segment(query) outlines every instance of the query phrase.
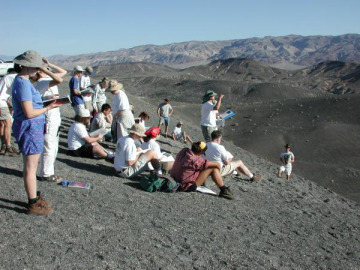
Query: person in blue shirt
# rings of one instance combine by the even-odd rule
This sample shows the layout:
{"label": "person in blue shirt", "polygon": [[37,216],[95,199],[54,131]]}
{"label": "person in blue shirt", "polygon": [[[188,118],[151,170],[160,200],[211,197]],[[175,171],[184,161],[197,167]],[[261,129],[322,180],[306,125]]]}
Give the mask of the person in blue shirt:
{"label": "person in blue shirt", "polygon": [[29,77],[33,77],[39,69],[45,69],[45,64],[42,57],[35,51],[27,51],[13,59],[14,67],[18,75],[14,80],[12,91],[12,101],[14,113],[13,116],[14,120],[12,130],[20,151],[23,156],[23,160],[24,164],[23,169],[25,187],[28,197],[28,214],[47,215],[53,212],[50,206],[51,202],[43,200],[37,190],[36,175],[39,159],[44,147],[44,142],[45,120],[44,113],[61,105],[54,102],[43,108],[43,103],[39,91],[29,82]]}
{"label": "person in blue shirt", "polygon": [[69,83],[71,103],[71,104],[77,116],[80,112],[80,111],[85,109],[85,102],[81,94],[80,83],[80,78],[84,69],[80,66],[75,66],[73,70],[73,75]]}

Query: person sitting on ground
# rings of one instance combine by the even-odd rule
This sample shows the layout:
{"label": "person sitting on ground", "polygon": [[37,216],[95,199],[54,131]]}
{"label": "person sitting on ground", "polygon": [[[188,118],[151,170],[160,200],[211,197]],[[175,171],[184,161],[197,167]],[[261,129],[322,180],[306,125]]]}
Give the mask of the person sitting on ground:
{"label": "person sitting on ground", "polygon": [[136,147],[135,142],[137,140],[141,137],[145,137],[144,129],[142,125],[135,123],[129,131],[129,135],[120,138],[117,143],[116,148],[114,164],[114,168],[116,173],[119,177],[128,178],[132,178],[140,174],[149,168],[147,165],[149,161],[156,172],[160,168],[160,164],[155,152],[151,150],[148,150],[144,153],[142,149]]}
{"label": "person sitting on ground", "polygon": [[15,147],[11,145],[11,140],[12,118],[12,111],[13,113],[11,94],[13,81],[17,75],[14,68],[9,68],[6,75],[0,80],[0,132],[1,140],[2,144],[0,152],[1,155],[18,156],[20,153]]}
{"label": "person sitting on ground", "polygon": [[93,158],[102,158],[107,161],[112,162],[114,158],[114,154],[110,151],[106,151],[98,142],[104,137],[100,134],[96,137],[90,137],[85,127],[90,124],[90,112],[86,109],[82,109],[75,117],[75,122],[71,126],[68,132],[68,154],[72,156],[80,157]]}
{"label": "person sitting on ground", "polygon": [[220,166],[220,172],[221,176],[231,175],[234,171],[239,172],[249,177],[251,181],[257,181],[261,179],[260,175],[256,175],[250,172],[250,171],[244,164],[241,160],[232,161],[233,157],[231,153],[226,150],[224,146],[220,145],[222,138],[222,132],[218,130],[211,133],[211,141],[207,143],[207,149],[205,153],[205,157],[210,161],[217,162]]}
{"label": "person sitting on ground", "polygon": [[164,123],[165,127],[165,137],[167,138],[169,123],[170,125],[170,116],[172,115],[173,111],[173,109],[171,105],[170,104],[170,100],[166,98],[165,98],[163,103],[159,104],[157,111],[157,114],[159,118],[159,122],[158,127],[160,128]]}
{"label": "person sitting on ground", "polygon": [[107,130],[107,132],[104,136],[106,140],[112,140],[111,130],[112,120],[112,113],[111,115],[112,110],[110,105],[106,103],[104,104],[103,104],[101,108],[101,112],[99,113],[92,119],[90,127],[90,132],[92,132],[101,128]]}
{"label": "person sitting on ground", "polygon": [[280,155],[280,161],[285,165],[282,165],[279,169],[278,173],[278,177],[281,177],[282,173],[285,172],[286,172],[286,180],[290,180],[290,176],[292,171],[292,163],[296,162],[295,161],[295,157],[294,155],[290,150],[290,146],[291,145],[287,144],[283,147],[285,148],[285,152],[282,152]]}
{"label": "person sitting on ground", "polygon": [[[150,149],[155,152],[156,156],[160,163],[164,156],[161,152],[161,150],[160,145],[155,141],[159,138],[161,130],[157,127],[150,127],[145,133],[146,137],[144,138],[144,142],[141,146],[142,150]],[[167,163],[167,170],[170,171],[174,162],[170,161],[168,162]],[[162,174],[162,172],[160,168],[157,172],[158,174]]]}
{"label": "person sitting on ground", "polygon": [[222,178],[220,174],[220,164],[217,162],[208,161],[201,156],[206,152],[207,147],[205,142],[200,141],[192,144],[192,149],[186,148],[182,149],[177,155],[171,171],[171,177],[180,184],[178,191],[196,191],[197,187],[204,184],[209,175],[215,183],[220,189],[219,196],[228,199],[233,199],[234,197],[229,187],[225,186]]}
{"label": "person sitting on ground", "polygon": [[185,131],[182,131],[182,128],[183,124],[180,120],[180,122],[178,122],[172,133],[172,137],[174,141],[179,141],[183,140],[185,144],[188,140],[192,145],[193,142],[189,135],[187,135]]}

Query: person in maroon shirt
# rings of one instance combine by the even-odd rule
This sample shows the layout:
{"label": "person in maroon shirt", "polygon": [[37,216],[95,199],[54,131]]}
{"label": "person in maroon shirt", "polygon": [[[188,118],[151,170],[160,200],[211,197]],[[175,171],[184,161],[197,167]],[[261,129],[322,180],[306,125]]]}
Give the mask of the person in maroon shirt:
{"label": "person in maroon shirt", "polygon": [[235,198],[229,188],[224,185],[222,178],[220,174],[220,164],[216,162],[212,162],[204,159],[202,156],[206,151],[207,147],[205,142],[194,142],[191,149],[187,148],[182,149],[177,155],[173,166],[171,172],[171,177],[180,184],[178,191],[196,191],[196,187],[203,185],[206,179],[210,176],[215,183],[220,189],[219,196],[229,199]]}

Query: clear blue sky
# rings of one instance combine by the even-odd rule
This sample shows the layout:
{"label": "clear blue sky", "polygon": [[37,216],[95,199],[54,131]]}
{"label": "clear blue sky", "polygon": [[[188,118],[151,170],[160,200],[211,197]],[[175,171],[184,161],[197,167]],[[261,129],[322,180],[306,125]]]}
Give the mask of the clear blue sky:
{"label": "clear blue sky", "polygon": [[234,0],[183,0],[179,1],[165,0],[139,0],[131,1],[109,0],[96,1],[92,0],[64,1],[40,0],[33,1],[23,0],[17,1],[1,1],[0,20],[0,55],[15,56],[29,49],[33,49],[45,56],[60,54],[70,55],[115,50],[149,44],[161,45],[191,40],[206,41],[241,39],[254,37],[275,36],[281,36],[290,34],[307,35],[336,35],[360,32],[360,0],[344,0],[340,1],[330,0]]}

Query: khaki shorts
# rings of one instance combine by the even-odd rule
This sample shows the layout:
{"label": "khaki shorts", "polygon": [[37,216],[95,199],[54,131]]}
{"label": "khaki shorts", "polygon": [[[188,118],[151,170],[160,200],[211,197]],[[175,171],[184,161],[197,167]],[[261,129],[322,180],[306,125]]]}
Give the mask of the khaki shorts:
{"label": "khaki shorts", "polygon": [[140,174],[146,170],[148,169],[147,163],[149,162],[149,161],[145,155],[142,155],[136,162],[135,164],[129,167],[124,169],[121,171],[117,172],[118,176],[125,178],[129,178],[134,177]]}
{"label": "khaki shorts", "polygon": [[231,164],[225,165],[223,166],[220,171],[221,176],[226,176],[232,174],[235,169],[236,169],[235,164],[234,162],[229,163]]}
{"label": "khaki shorts", "polygon": [[8,107],[0,107],[0,120],[7,120],[12,119],[12,116]]}

